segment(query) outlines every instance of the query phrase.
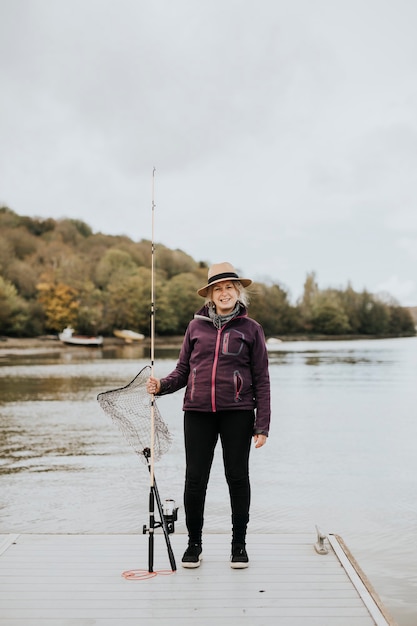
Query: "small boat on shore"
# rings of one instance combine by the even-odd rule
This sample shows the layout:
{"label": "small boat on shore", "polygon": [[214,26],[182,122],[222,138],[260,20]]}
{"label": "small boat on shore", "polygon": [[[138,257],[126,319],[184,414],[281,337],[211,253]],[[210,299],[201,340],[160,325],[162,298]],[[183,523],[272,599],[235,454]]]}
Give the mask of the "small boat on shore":
{"label": "small boat on shore", "polygon": [[76,334],[73,328],[67,327],[58,335],[59,339],[62,343],[70,345],[83,346],[90,346],[95,347],[103,345],[103,336],[92,336]]}
{"label": "small boat on shore", "polygon": [[281,344],[283,343],[281,339],[274,337],[269,337],[266,342],[266,346],[268,351],[276,351],[281,349]]}
{"label": "small boat on shore", "polygon": [[114,330],[113,332],[115,336],[119,338],[124,339],[125,343],[129,344],[134,342],[135,341],[143,341],[145,337],[143,334],[130,330],[126,329],[121,329],[123,330]]}

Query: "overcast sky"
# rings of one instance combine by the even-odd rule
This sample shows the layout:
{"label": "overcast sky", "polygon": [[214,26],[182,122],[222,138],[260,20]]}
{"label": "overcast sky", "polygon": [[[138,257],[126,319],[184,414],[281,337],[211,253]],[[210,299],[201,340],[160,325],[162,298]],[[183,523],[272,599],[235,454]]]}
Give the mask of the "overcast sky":
{"label": "overcast sky", "polygon": [[294,302],[301,294],[307,272],[315,271],[320,288],[345,288],[349,282],[356,291],[388,292],[404,305],[417,305],[417,1],[409,0],[0,0],[0,203],[25,216],[82,218],[96,232],[127,235],[136,240],[152,237],[152,171],[155,166],[155,240],[171,248],[180,248],[198,261],[233,263],[245,277],[282,284]]}

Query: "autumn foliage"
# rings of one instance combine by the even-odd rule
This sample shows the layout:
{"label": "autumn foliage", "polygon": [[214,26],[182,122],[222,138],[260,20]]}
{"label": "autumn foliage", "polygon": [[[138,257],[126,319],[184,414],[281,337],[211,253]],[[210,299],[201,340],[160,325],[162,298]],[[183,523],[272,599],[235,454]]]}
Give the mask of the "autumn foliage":
{"label": "autumn foliage", "polygon": [[[56,220],[21,216],[4,206],[0,211],[0,335],[28,337],[61,332],[65,326],[71,326],[81,333],[111,335],[115,329],[128,328],[149,336],[150,326],[151,258],[151,241],[144,239],[136,242],[126,236],[112,236],[93,232],[84,221],[69,219]],[[250,315],[262,324],[268,337],[298,334],[392,336],[415,335],[415,326],[409,310],[401,306],[388,296],[375,296],[366,291],[357,294],[348,284],[346,290],[320,289],[313,272],[306,275],[302,298],[294,304],[290,302],[288,291],[280,284],[253,283],[250,288]],[[208,262],[195,260],[181,250],[172,250],[157,243],[155,255],[156,328],[159,335],[182,335],[195,311],[204,303],[195,291],[206,281]]]}

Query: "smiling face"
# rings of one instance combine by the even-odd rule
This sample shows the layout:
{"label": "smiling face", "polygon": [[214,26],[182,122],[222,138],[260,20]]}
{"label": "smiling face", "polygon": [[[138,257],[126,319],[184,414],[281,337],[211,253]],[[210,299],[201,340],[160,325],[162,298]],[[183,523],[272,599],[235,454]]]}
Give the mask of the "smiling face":
{"label": "smiling face", "polygon": [[239,296],[239,293],[235,285],[234,281],[225,280],[214,284],[212,288],[211,300],[215,305],[217,314],[224,315],[231,313],[235,307]]}

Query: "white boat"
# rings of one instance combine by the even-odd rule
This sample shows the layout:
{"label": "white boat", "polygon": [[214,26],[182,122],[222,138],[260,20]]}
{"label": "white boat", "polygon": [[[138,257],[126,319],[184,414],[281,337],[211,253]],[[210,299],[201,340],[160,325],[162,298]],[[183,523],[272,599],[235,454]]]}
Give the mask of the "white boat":
{"label": "white boat", "polygon": [[83,346],[101,346],[103,343],[103,336],[93,336],[74,334],[75,332],[73,328],[67,326],[58,336],[60,341],[66,344],[72,345]]}
{"label": "white boat", "polygon": [[273,337],[271,337],[266,340],[266,346],[268,351],[276,351],[281,349],[281,344],[283,343],[281,339]]}
{"label": "white boat", "polygon": [[135,341],[140,341],[144,340],[145,336],[142,334],[131,330],[125,329],[121,330],[114,330],[113,332],[115,336],[119,338],[124,339],[125,343],[129,344]]}

